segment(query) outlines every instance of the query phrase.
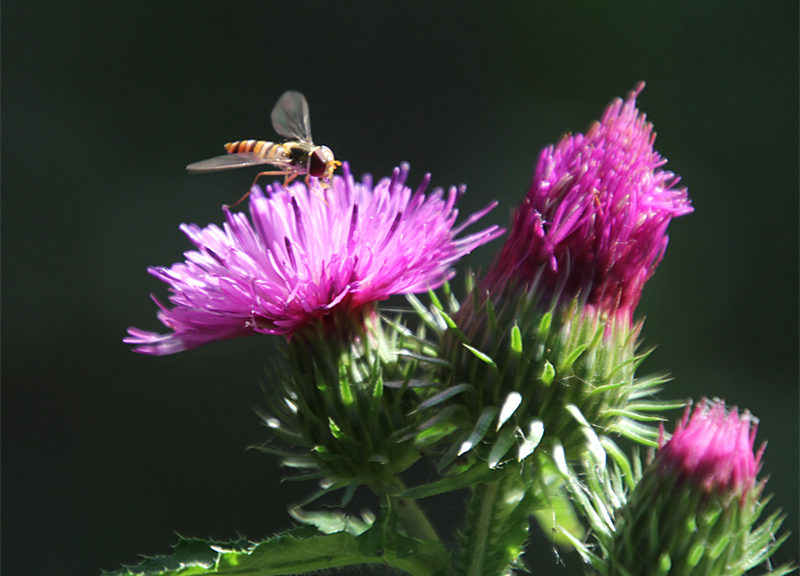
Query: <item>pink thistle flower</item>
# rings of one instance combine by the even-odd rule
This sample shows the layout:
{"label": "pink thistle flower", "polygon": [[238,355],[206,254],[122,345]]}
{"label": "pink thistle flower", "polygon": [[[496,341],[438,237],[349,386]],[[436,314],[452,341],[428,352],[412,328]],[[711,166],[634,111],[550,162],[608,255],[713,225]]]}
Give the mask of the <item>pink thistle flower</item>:
{"label": "pink thistle flower", "polygon": [[186,260],[171,267],[151,267],[147,271],[170,286],[171,309],[156,300],[159,320],[172,331],[163,335],[130,327],[124,342],[134,345],[138,353],[165,355],[195,348],[214,341],[254,334],[280,334],[288,338],[305,327],[315,325],[359,324],[368,307],[395,294],[420,292],[436,288],[453,275],[452,267],[463,255],[501,235],[503,230],[494,225],[459,239],[457,235],[496,206],[494,202],[456,226],[456,201],[465,189],[451,187],[446,194],[439,188],[425,195],[431,177],[427,173],[415,192],[405,185],[409,167],[405,164],[373,186],[369,174],[356,183],[345,163],[342,176],[334,177],[329,189],[296,183],[286,188],[276,184],[267,187],[267,195],[254,186],[249,202],[250,217],[223,208],[226,221],[222,228],[212,224],[206,227],[184,224],[180,227],[197,248],[184,254]]}
{"label": "pink thistle flower", "polygon": [[580,295],[590,305],[611,313],[621,313],[629,320],[639,300],[643,287],[664,255],[668,240],[666,229],[671,219],[693,211],[685,188],[675,188],[679,180],[672,172],[659,169],[667,162],[653,149],[655,138],[652,125],[637,109],[635,100],[645,85],[640,82],[624,102],[618,98],[608,106],[599,122],[595,122],[585,134],[566,135],[555,147],[549,145],[540,155],[535,171],[532,187],[514,215],[512,230],[487,277],[488,287],[502,289],[507,285],[540,291],[547,305],[553,297],[566,301]]}
{"label": "pink thistle flower", "polygon": [[690,482],[702,489],[705,493],[722,495],[734,493],[743,496],[753,488],[763,452],[764,445],[754,454],[754,444],[757,428],[757,420],[746,411],[740,416],[736,408],[726,411],[725,403],[720,400],[711,402],[705,399],[696,406],[693,413],[687,408],[671,439],[665,443],[662,430],[661,447],[656,456],[655,465],[660,475],[673,477]]}

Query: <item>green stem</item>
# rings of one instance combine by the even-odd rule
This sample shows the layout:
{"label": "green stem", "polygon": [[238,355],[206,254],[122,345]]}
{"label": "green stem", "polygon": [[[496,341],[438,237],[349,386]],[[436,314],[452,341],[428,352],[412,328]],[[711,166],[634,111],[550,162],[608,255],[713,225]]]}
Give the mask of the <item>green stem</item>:
{"label": "green stem", "polygon": [[467,572],[464,572],[465,576],[488,576],[489,572],[486,572],[487,556],[491,526],[495,508],[495,504],[499,489],[499,481],[488,484],[480,484],[474,488],[472,501],[470,505],[478,514],[472,527],[468,528],[470,537],[466,547],[461,551],[467,561]]}
{"label": "green stem", "polygon": [[510,573],[510,569],[518,560],[523,550],[528,533],[528,523],[529,503],[526,497],[525,485],[518,472],[512,471],[503,474],[498,480],[473,485],[471,498],[469,503],[459,550],[451,567],[451,575],[456,576],[502,576]]}
{"label": "green stem", "polygon": [[392,509],[396,511],[398,520],[402,528],[406,533],[410,537],[426,541],[440,543],[439,537],[427,516],[417,502],[413,499],[396,496],[389,496],[389,503]]}

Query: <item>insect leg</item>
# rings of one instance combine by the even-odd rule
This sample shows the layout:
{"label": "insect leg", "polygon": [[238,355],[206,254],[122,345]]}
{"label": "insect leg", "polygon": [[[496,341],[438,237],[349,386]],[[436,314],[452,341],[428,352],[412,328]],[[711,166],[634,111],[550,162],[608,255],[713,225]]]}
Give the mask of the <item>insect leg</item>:
{"label": "insect leg", "polygon": [[284,171],[285,177],[283,184],[284,187],[288,186],[297,176],[299,174],[295,173],[291,173],[285,172]]}
{"label": "insect leg", "polygon": [[287,170],[282,170],[280,171],[269,171],[259,172],[255,177],[252,184],[251,183],[251,188],[255,185],[260,177],[265,176],[273,176],[282,175],[286,178],[284,182],[284,186],[290,182],[296,175],[291,175]]}
{"label": "insect leg", "polygon": [[270,175],[284,175],[288,174],[284,171],[267,171],[265,172],[261,172],[257,174],[250,187],[247,192],[232,205],[226,205],[227,208],[232,208],[237,206],[249,197],[252,187],[256,185],[257,181],[261,176]]}
{"label": "insect leg", "polygon": [[[307,189],[327,206],[328,206],[328,202],[320,191],[312,188],[310,181],[310,174],[305,177],[305,182]],[[323,191],[329,188],[328,182],[324,180],[317,179]]]}

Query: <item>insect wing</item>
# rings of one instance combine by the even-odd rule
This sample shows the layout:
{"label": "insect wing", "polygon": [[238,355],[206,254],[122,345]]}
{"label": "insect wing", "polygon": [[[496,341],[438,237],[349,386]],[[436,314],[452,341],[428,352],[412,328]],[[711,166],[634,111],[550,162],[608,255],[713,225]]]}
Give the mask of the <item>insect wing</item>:
{"label": "insect wing", "polygon": [[275,160],[268,160],[262,156],[250,153],[235,153],[222,155],[189,164],[186,166],[186,170],[191,173],[220,171],[225,170],[266,164],[270,164],[283,167],[282,162]]}
{"label": "insect wing", "polygon": [[275,132],[284,137],[289,139],[312,143],[309,115],[309,107],[303,94],[297,91],[287,91],[278,100],[271,112],[271,119]]}

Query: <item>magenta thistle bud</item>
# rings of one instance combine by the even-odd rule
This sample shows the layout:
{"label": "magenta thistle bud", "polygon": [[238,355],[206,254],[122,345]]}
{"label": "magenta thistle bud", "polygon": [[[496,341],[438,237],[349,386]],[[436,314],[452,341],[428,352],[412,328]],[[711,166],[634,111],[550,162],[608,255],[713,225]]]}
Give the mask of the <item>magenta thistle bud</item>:
{"label": "magenta thistle bud", "polygon": [[512,231],[488,276],[488,287],[493,291],[511,285],[527,290],[535,284],[546,307],[554,297],[564,302],[580,296],[589,305],[629,319],[640,298],[643,287],[664,255],[668,240],[666,230],[671,218],[692,212],[686,188],[675,188],[680,178],[660,168],[667,162],[653,148],[655,137],[652,125],[636,107],[636,99],[645,84],[640,82],[624,102],[618,98],[608,106],[599,122],[595,122],[586,134],[566,135],[556,146],[543,149],[537,164],[531,189],[514,215]]}
{"label": "magenta thistle bud", "polygon": [[359,323],[366,308],[395,294],[419,292],[438,287],[453,274],[452,265],[472,250],[503,233],[496,225],[457,239],[463,229],[493,208],[491,204],[456,227],[456,201],[465,189],[452,187],[446,193],[441,189],[424,194],[431,177],[427,174],[415,192],[405,185],[409,166],[396,167],[391,178],[383,178],[374,187],[369,174],[356,183],[345,163],[342,176],[333,177],[329,190],[297,183],[285,188],[276,184],[267,187],[267,195],[254,186],[249,203],[250,217],[223,209],[226,221],[222,228],[212,224],[204,228],[185,224],[180,227],[197,248],[185,253],[186,260],[171,267],[152,267],[149,272],[170,286],[171,309],[157,301],[159,320],[172,331],[163,335],[130,327],[126,343],[133,344],[137,352],[163,356],[201,346],[209,342],[254,334],[277,334],[289,337],[305,327]]}
{"label": "magenta thistle bud", "polygon": [[[661,441],[661,447],[631,494],[626,504],[616,511],[615,529],[609,540],[600,537],[601,548],[608,550],[606,574],[695,574],[699,576],[728,576],[742,574],[765,562],[786,538],[777,534],[783,519],[778,511],[756,525],[766,502],[760,500],[765,481],[756,482],[763,449],[753,452],[757,421],[747,412],[740,414],[735,408],[728,411],[721,400],[709,401],[704,399],[690,414],[688,408],[669,442]],[[791,566],[776,568],[773,574],[786,574]]]}
{"label": "magenta thistle bud", "polygon": [[693,483],[708,493],[721,495],[734,493],[743,495],[754,487],[764,446],[754,453],[754,444],[758,421],[747,412],[739,414],[735,407],[727,412],[724,402],[703,400],[691,414],[688,407],[671,438],[666,444],[663,440],[655,461],[656,469],[663,475],[676,475],[681,480]]}

